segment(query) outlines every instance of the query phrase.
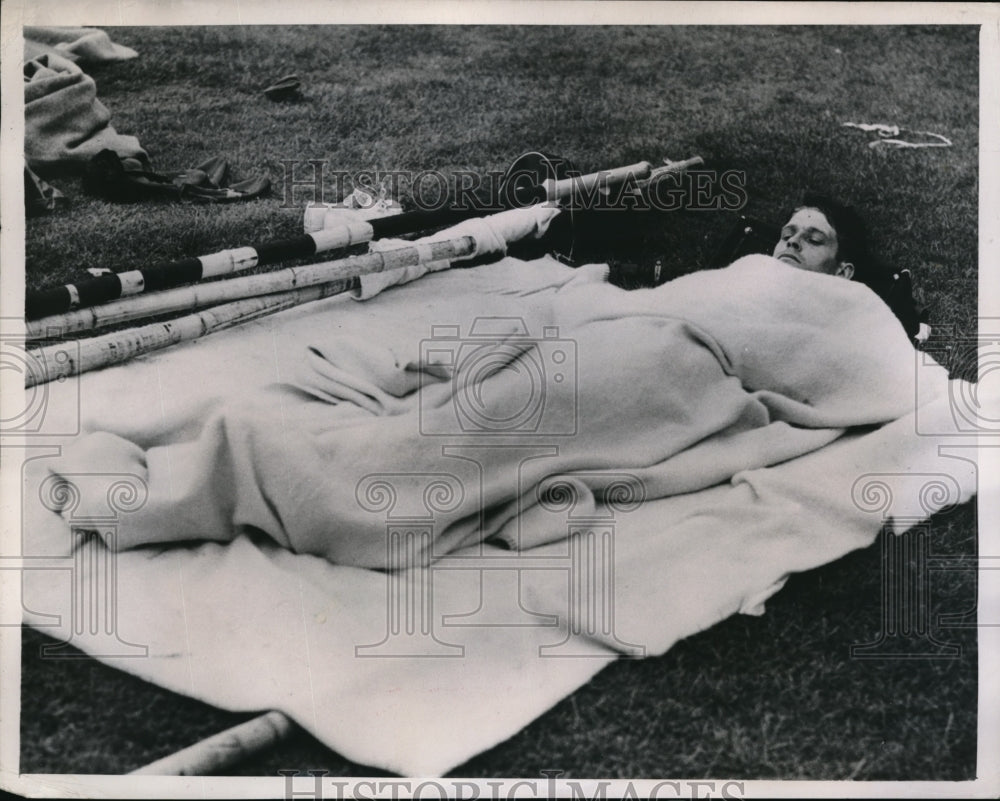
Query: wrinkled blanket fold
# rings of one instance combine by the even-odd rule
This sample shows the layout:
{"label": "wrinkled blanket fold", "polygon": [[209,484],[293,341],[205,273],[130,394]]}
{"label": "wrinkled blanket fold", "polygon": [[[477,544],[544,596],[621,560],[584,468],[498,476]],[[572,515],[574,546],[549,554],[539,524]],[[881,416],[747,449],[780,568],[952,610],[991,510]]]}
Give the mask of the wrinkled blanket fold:
{"label": "wrinkled blanket fold", "polygon": [[[949,384],[942,369],[910,348],[890,313],[858,287],[759,260],[635,293],[622,293],[548,259],[527,263],[509,259],[493,265],[440,272],[362,303],[336,297],[133,362],[50,387],[41,438],[26,453],[22,552],[35,569],[21,571],[25,621],[116,667],[229,710],[280,709],[348,759],[409,775],[438,775],[509,737],[620,655],[650,656],[736,612],[759,613],[790,572],[810,569],[871,543],[889,519],[898,532],[976,492],[976,460],[951,404],[969,389]],[[521,416],[528,366],[544,364],[546,387],[555,387],[553,355],[576,344],[576,428],[557,415],[545,437],[420,433],[421,400],[431,402],[431,423],[460,425],[441,410],[464,410],[474,428],[492,420],[527,426]],[[475,446],[521,477],[473,472],[468,488],[490,501],[491,542],[462,528],[466,507],[429,515],[425,503],[451,510],[461,493],[440,474],[469,479],[440,447]],[[334,544],[351,557],[385,558],[387,543],[436,549],[429,563],[386,572],[332,563]],[[462,345],[476,320],[490,319],[480,364],[498,391],[453,402],[478,350]],[[161,544],[112,552],[91,535],[70,536],[68,524],[85,528],[99,526],[114,544],[133,545],[147,537]],[[75,496],[51,481],[56,475],[76,486]],[[570,396],[551,389],[562,413]],[[149,534],[135,519],[161,525]],[[249,498],[222,488],[230,480]]]}
{"label": "wrinkled blanket fold", "polygon": [[[63,462],[68,473],[90,469],[139,475],[148,489],[148,502],[115,529],[115,548],[191,539],[231,540],[243,531],[263,531],[285,548],[350,565],[389,568],[383,510],[368,494],[381,486],[374,477],[392,473],[388,488],[398,509],[420,510],[427,505],[427,476],[438,476],[455,496],[433,507],[434,536],[422,544],[418,558],[431,558],[497,535],[517,549],[540,544],[513,533],[510,524],[544,498],[553,482],[576,493],[598,492],[608,471],[629,471],[632,493],[650,499],[706,488],[746,471],[793,458],[827,444],[848,427],[881,424],[905,414],[914,404],[913,348],[892,313],[868,288],[838,278],[802,271],[765,256],[750,256],[723,270],[695,273],[652,290],[626,292],[569,270],[561,281],[527,294],[520,317],[466,319],[447,337],[430,337],[403,355],[373,344],[317,334],[307,347],[287,355],[293,368],[288,380],[228,400],[206,419],[196,437],[137,442],[108,431],[93,433],[68,449]],[[78,514],[103,501],[84,496]]]}

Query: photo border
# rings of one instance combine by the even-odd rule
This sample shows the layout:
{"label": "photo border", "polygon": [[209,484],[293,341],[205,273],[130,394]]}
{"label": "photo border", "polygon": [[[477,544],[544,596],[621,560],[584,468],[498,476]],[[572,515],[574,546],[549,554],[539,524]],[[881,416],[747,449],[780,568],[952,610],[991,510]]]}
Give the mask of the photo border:
{"label": "photo border", "polygon": [[[528,24],[626,25],[631,23],[683,25],[754,24],[808,25],[980,24],[979,319],[1000,318],[1000,17],[1000,4],[785,3],[558,2],[354,2],[328,3],[317,0],[297,0],[292,4],[273,4],[258,0],[150,2],[146,0],[76,2],[53,0],[5,2],[2,24],[3,74],[2,185],[0,189],[0,248],[5,266],[0,318],[18,318],[24,303],[24,234],[23,185],[18,163],[23,160],[23,99],[20,83],[21,25],[38,24],[105,26],[148,25],[367,24],[371,23]],[[0,630],[0,664],[3,716],[0,733],[0,784],[14,792],[62,796],[95,795],[141,797],[281,797],[286,778],[150,777],[17,774],[19,751],[20,632],[16,627]],[[978,779],[967,782],[743,781],[745,797],[819,797],[996,796],[1000,789],[1000,764],[986,755],[1000,753],[1000,627],[979,628]],[[980,553],[1000,553],[1000,515],[997,477],[1000,473],[1000,444],[981,440],[979,511]],[[21,438],[5,437],[4,468],[0,480],[2,507],[0,550],[19,536],[19,521],[20,469],[13,457],[23,445]],[[989,619],[1000,619],[1000,571],[979,570],[979,609]],[[20,585],[6,573],[0,585],[0,604],[20,604]],[[5,386],[0,398],[4,408],[21,408],[18,387]],[[478,786],[485,797],[496,790],[496,782],[461,780],[461,784]],[[608,796],[626,789],[627,780],[619,780],[607,787]],[[344,780],[344,797],[365,779]],[[550,788],[545,777],[530,778],[543,793]],[[656,784],[653,780],[635,780],[637,793]],[[597,785],[583,781],[589,797]],[[533,797],[526,786],[517,797]],[[446,787],[458,780],[436,780]]]}

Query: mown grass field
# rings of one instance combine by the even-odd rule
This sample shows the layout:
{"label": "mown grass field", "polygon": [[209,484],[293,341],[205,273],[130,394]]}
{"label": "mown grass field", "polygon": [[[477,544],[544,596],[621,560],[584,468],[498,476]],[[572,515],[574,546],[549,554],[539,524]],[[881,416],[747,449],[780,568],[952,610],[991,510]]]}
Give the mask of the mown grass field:
{"label": "mown grass field", "polygon": [[[894,266],[910,268],[937,331],[928,345],[947,355],[949,345],[976,333],[978,149],[978,31],[973,27],[843,28],[530,28],[416,27],[109,29],[115,39],[140,51],[140,58],[92,71],[117,131],[138,136],[159,170],[184,169],[218,153],[230,158],[235,179],[266,171],[276,187],[272,197],[239,205],[209,206],[148,202],[119,206],[85,196],[78,176],[51,179],[73,199],[71,209],[26,224],[26,280],[29,288],[61,283],[94,265],[118,270],[297,234],[303,214],[282,198],[284,161],[324,160],[330,170],[500,171],[523,151],[539,149],[564,155],[584,170],[698,154],[713,168],[745,171],[749,202],[743,212],[777,223],[805,188],[823,189],[865,209],[879,252]],[[682,643],[660,658],[614,664],[515,737],[453,771],[460,776],[535,776],[549,768],[573,777],[685,777],[835,779],[966,779],[974,776],[976,760],[976,629],[939,626],[938,615],[967,613],[977,603],[973,572],[961,571],[933,575],[933,636],[962,648],[955,659],[863,660],[850,658],[850,645],[875,641],[882,627],[881,553],[874,547],[792,579],[761,618],[736,617]],[[245,718],[172,695],[91,661],[43,661],[37,656],[42,635],[24,632],[21,772],[126,772]],[[656,214],[605,256],[647,269],[660,260],[665,278],[703,267],[733,221],[720,211]],[[238,770],[245,775],[274,775],[278,769],[328,769],[332,775],[376,775],[301,735]],[[910,150],[869,149],[870,135],[840,127],[844,121],[889,123],[948,136],[953,148]],[[929,528],[935,554],[976,555],[975,505],[934,517]],[[275,104],[262,96],[263,87],[290,71],[302,79],[301,100]],[[953,358],[953,372],[974,379],[975,364]]]}

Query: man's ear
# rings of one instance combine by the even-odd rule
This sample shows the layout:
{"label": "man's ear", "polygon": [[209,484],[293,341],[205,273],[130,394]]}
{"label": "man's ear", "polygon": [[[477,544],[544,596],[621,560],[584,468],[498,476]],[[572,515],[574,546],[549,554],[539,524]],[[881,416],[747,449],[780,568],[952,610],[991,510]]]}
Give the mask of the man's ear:
{"label": "man's ear", "polygon": [[847,262],[841,262],[835,271],[834,275],[843,277],[848,280],[852,279],[855,271],[854,264]]}

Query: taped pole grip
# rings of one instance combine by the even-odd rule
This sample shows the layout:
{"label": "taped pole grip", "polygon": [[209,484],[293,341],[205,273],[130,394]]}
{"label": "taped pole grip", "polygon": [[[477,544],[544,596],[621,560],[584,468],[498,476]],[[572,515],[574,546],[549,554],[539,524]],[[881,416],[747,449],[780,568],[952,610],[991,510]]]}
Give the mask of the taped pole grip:
{"label": "taped pole grip", "polygon": [[465,220],[481,216],[491,210],[478,207],[473,203],[466,207],[461,207],[419,210],[373,219],[369,221],[374,231],[373,239],[398,236],[456,224]]}
{"label": "taped pole grip", "polygon": [[368,273],[409,266],[420,262],[450,260],[474,255],[477,245],[472,237],[467,236],[423,245],[410,244],[393,249],[265,273],[191,285],[135,297],[124,298],[98,306],[79,309],[26,322],[26,339],[36,340],[55,335],[60,336],[155,316],[188,311],[238,299],[257,296],[354,277]]}
{"label": "taped pole grip", "polygon": [[[48,315],[62,313],[80,306],[97,305],[122,296],[123,286],[118,274],[107,274],[84,280],[75,284],[69,284],[49,289],[26,292],[25,305],[25,319],[35,319]],[[193,266],[200,270],[200,265],[196,259],[185,259],[182,264],[188,271]]]}
{"label": "taped pole grip", "polygon": [[347,224],[341,230],[302,235],[288,239],[269,242],[253,247],[240,247],[202,256],[158,264],[144,269],[118,274],[103,275],[59,287],[26,292],[25,317],[30,320],[66,313],[74,309],[96,306],[136,294],[152,292],[198,282],[203,279],[247,270],[259,265],[270,264],[292,259],[313,257],[317,253],[371,240],[373,234],[371,226],[363,222]]}
{"label": "taped pole grip", "polygon": [[[440,261],[466,257],[475,254],[478,246],[474,236],[465,236],[452,239],[399,248],[331,262],[287,269],[274,273],[241,277],[163,293],[198,291],[215,293],[212,302],[220,302],[230,292],[241,299],[166,322],[156,323],[81,340],[45,346],[27,352],[33,361],[25,377],[25,388],[126,361],[136,356],[194,339],[288,308],[345,291],[353,285],[359,275],[413,265],[422,261]],[[157,299],[152,296],[130,300],[145,301]]]}

